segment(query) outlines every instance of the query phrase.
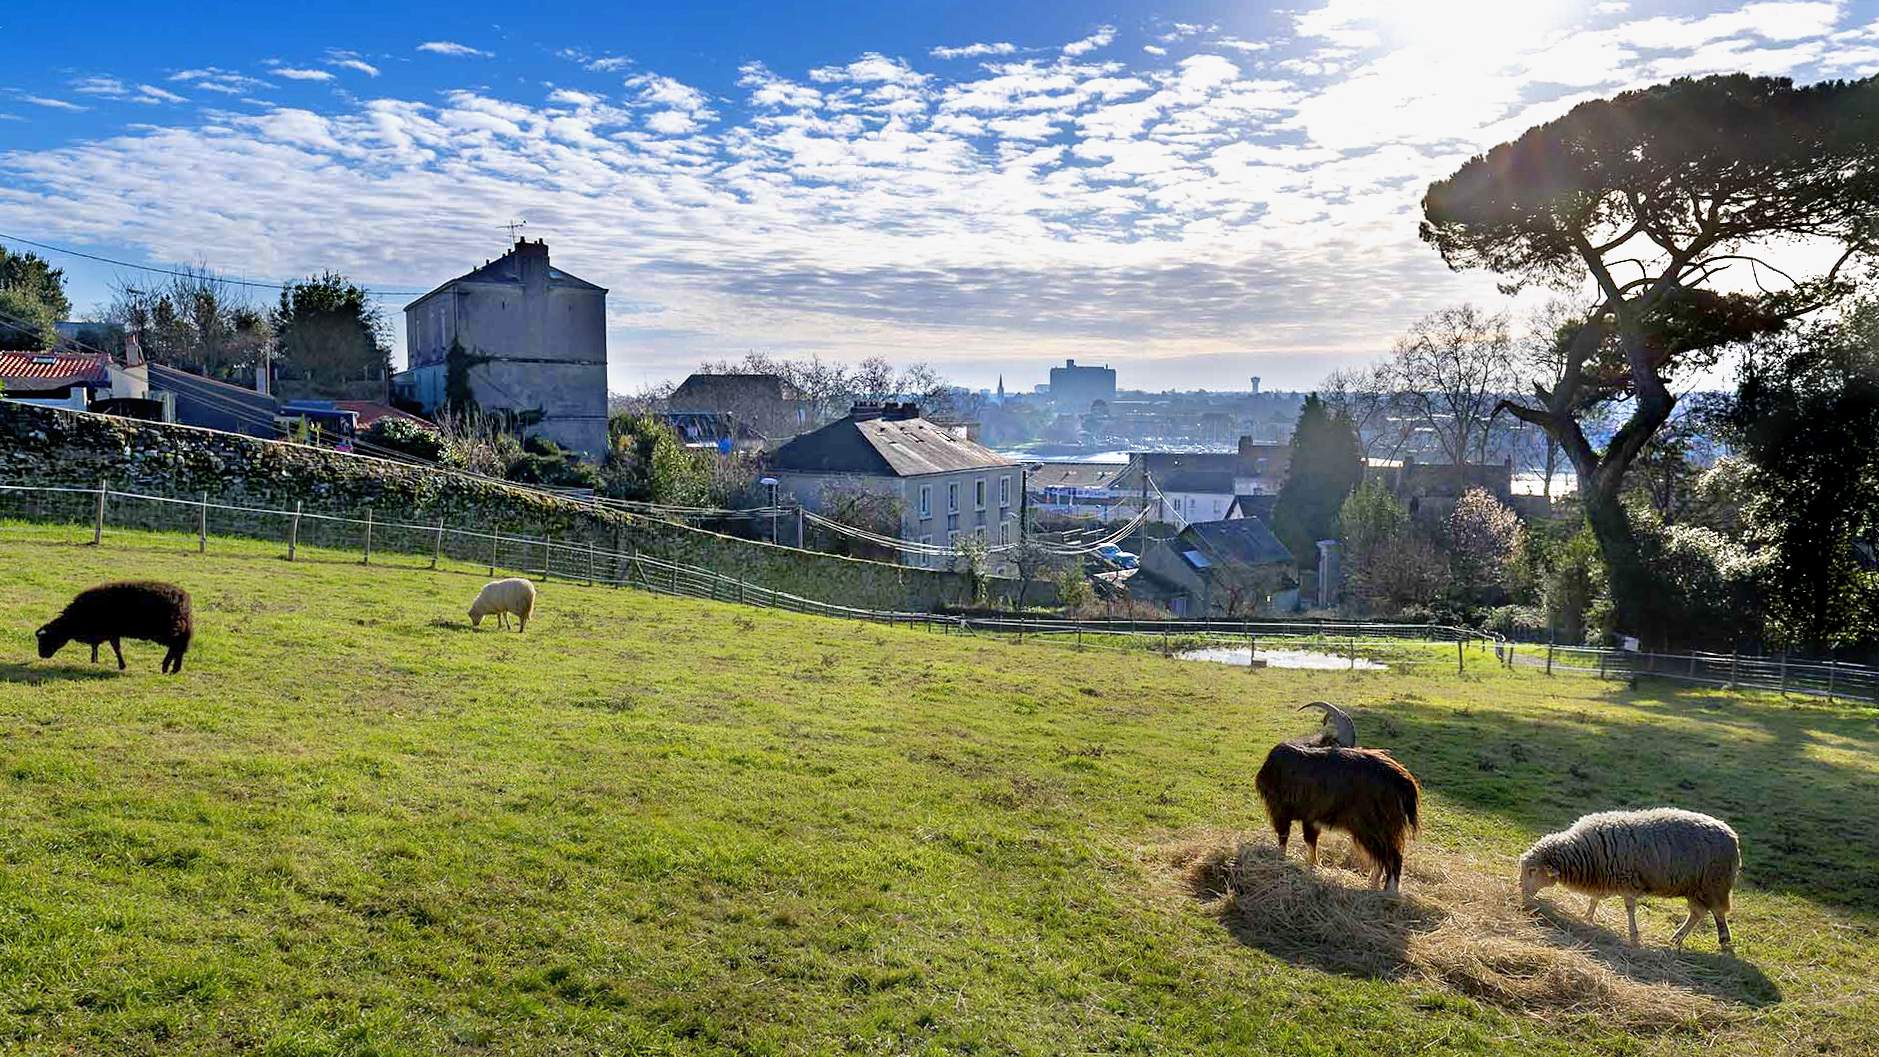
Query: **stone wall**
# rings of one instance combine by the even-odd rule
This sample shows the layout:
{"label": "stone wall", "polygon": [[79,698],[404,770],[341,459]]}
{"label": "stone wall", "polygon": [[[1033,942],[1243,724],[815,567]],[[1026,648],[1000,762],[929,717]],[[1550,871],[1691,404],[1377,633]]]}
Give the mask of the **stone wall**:
{"label": "stone wall", "polygon": [[[299,501],[306,512],[427,525],[536,537],[609,551],[634,552],[709,569],[759,586],[825,602],[867,608],[924,611],[969,600],[969,588],[963,575],[829,555],[731,537],[561,499],[465,475],[203,429],[52,409],[0,400],[0,484],[94,487],[102,479],[116,490],[290,511]],[[114,499],[108,516],[111,525],[195,531],[195,508]],[[0,517],[90,517],[91,496],[0,495]],[[283,520],[213,511],[213,533],[283,538]],[[305,518],[298,537],[308,545],[356,546],[360,528]],[[430,552],[435,535],[384,527],[374,535],[375,548]],[[448,555],[474,561],[486,560],[488,542],[446,535]],[[525,548],[513,543],[503,554],[505,567],[531,569]],[[1049,583],[1031,585],[1032,604],[1055,593]],[[1015,583],[995,581],[994,596],[1015,595]]]}

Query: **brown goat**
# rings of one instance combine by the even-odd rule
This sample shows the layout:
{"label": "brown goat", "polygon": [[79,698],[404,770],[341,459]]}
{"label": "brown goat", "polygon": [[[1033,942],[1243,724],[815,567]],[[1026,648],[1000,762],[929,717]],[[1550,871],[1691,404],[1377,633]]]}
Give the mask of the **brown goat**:
{"label": "brown goat", "polygon": [[1413,775],[1384,750],[1356,748],[1355,725],[1344,711],[1325,702],[1313,702],[1300,708],[1322,708],[1333,730],[1309,738],[1279,743],[1270,751],[1255,780],[1283,853],[1294,821],[1300,823],[1310,867],[1317,866],[1317,840],[1322,829],[1345,831],[1372,864],[1371,885],[1381,880],[1385,891],[1394,892],[1399,888],[1406,843],[1418,825],[1420,787]]}

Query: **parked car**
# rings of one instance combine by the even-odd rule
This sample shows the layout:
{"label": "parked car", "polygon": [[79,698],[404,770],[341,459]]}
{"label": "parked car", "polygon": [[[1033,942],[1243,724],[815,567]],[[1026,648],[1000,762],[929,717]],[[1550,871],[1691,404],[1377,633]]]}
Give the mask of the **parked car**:
{"label": "parked car", "polygon": [[1096,549],[1097,555],[1106,561],[1120,568],[1127,569],[1137,568],[1139,561],[1137,554],[1121,549],[1117,544],[1104,544]]}

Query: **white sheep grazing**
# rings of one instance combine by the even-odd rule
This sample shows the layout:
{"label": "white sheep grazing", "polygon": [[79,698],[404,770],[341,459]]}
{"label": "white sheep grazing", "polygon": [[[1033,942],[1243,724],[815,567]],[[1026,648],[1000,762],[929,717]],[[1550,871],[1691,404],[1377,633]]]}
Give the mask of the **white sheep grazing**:
{"label": "white sheep grazing", "polygon": [[490,582],[482,588],[469,610],[469,617],[473,627],[480,626],[481,618],[494,614],[497,618],[499,627],[507,628],[506,614],[515,614],[518,619],[518,633],[524,631],[534,608],[536,593],[534,585],[526,578],[508,578]]}
{"label": "white sheep grazing", "polygon": [[1706,911],[1714,917],[1722,950],[1733,951],[1727,919],[1731,906],[1731,891],[1741,868],[1738,835],[1725,823],[1710,816],[1674,808],[1656,808],[1647,810],[1602,812],[1583,816],[1569,829],[1541,837],[1520,859],[1520,886],[1524,905],[1533,906],[1536,892],[1555,883],[1589,896],[1585,919],[1593,921],[1599,900],[1611,894],[1623,897],[1626,907],[1631,945],[1639,944],[1635,899],[1642,895],[1685,898],[1689,914],[1672,938],[1678,947]]}

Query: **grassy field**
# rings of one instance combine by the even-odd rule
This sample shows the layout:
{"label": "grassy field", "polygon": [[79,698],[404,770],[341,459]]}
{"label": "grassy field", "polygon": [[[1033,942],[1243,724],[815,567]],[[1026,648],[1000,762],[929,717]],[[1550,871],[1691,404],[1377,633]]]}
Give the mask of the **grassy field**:
{"label": "grassy field", "polygon": [[[383,566],[329,553],[290,565],[269,545],[122,533],[91,548],[88,529],[0,527],[0,1051],[11,1053],[508,1054],[663,1053],[1874,1053],[1879,1043],[1879,716],[1874,710],[1719,692],[1442,666],[1374,673],[1257,671],[1129,653],[962,638],[552,583],[526,636],[470,629],[464,616],[481,570]],[[1266,827],[1250,780],[1270,742],[1310,727],[1292,708],[1317,696],[1354,705],[1366,743],[1391,747],[1425,783],[1425,825],[1405,888],[1416,906],[1418,860],[1503,873],[1529,839],[1593,809],[1669,802],[1727,817],[1743,835],[1746,864],[1734,928],[1740,961],[1719,956],[1709,930],[1674,960],[1719,1015],[1650,1030],[1592,1013],[1531,1014],[1412,974],[1328,965],[1224,924],[1175,874],[1176,849],[1224,845]],[[39,662],[32,632],[82,586],[124,575],[173,579],[194,593],[198,636],[181,677],[158,675],[159,647],[126,643],[131,670],[89,665],[83,646]],[[1665,944],[1682,905],[1652,900],[1640,914],[1647,944]],[[1608,905],[1603,930],[1559,934],[1606,958],[1623,917]]]}

